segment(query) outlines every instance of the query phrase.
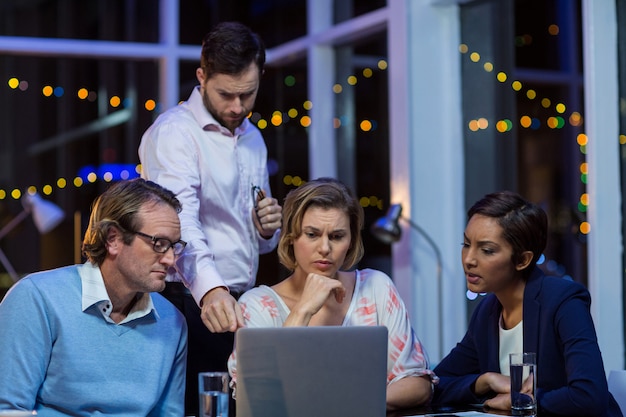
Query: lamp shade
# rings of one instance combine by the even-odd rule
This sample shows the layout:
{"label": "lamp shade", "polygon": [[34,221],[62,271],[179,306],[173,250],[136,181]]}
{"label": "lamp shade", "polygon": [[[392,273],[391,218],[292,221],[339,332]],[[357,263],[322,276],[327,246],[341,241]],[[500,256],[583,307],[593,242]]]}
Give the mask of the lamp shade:
{"label": "lamp shade", "polygon": [[26,194],[23,201],[24,208],[32,214],[33,221],[38,231],[42,234],[47,233],[56,227],[64,218],[64,213],[62,209],[53,203],[42,199],[37,193],[33,194]]}
{"label": "lamp shade", "polygon": [[399,241],[401,237],[402,231],[399,225],[399,221],[402,211],[402,206],[399,204],[394,204],[389,207],[386,215],[380,218],[374,223],[372,225],[370,229],[371,233],[378,239],[384,243],[389,244]]}

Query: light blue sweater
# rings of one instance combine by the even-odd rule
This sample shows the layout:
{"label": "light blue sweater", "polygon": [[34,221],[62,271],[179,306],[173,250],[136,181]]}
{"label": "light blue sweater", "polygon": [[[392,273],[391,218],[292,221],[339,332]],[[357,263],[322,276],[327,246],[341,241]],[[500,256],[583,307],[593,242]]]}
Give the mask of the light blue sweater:
{"label": "light blue sweater", "polygon": [[10,289],[0,307],[0,408],[35,409],[40,417],[57,416],[184,416],[185,369],[187,350],[187,331],[184,319],[177,309],[159,294],[150,294],[155,309],[143,317],[118,325],[107,322],[95,304],[83,311],[81,305],[82,290],[79,269],[91,267],[87,264],[66,267],[34,274],[22,279]]}

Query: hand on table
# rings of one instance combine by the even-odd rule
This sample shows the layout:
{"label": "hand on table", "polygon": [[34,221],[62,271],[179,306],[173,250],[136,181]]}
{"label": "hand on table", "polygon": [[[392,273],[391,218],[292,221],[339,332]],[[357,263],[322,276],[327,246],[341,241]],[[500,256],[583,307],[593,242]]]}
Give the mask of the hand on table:
{"label": "hand on table", "polygon": [[484,407],[488,409],[503,410],[507,410],[507,411],[511,410],[511,397],[510,393],[500,393],[494,397],[484,402]]}
{"label": "hand on table", "polygon": [[202,320],[207,328],[214,333],[234,332],[239,328],[244,326],[244,322],[241,308],[235,299],[225,287],[218,287],[206,293],[202,299],[201,316]]}
{"label": "hand on table", "polygon": [[484,395],[491,391],[496,393],[496,396],[484,402],[484,406],[498,410],[511,410],[510,383],[510,377],[494,372],[487,372],[478,378],[475,385],[475,393],[478,395]]}

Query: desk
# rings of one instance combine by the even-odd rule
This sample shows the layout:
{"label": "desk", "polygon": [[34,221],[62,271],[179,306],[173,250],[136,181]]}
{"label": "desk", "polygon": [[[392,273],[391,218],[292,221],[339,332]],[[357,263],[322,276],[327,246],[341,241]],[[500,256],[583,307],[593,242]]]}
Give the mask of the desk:
{"label": "desk", "polygon": [[452,416],[465,417],[474,417],[507,416],[511,416],[510,412],[506,412],[497,410],[486,410],[482,407],[477,406],[473,407],[443,407],[420,407],[390,412],[387,413],[387,417],[396,417],[429,416],[454,417]]}
{"label": "desk", "polygon": [[509,415],[507,414],[497,414],[489,413],[478,411],[460,411],[462,412],[439,413],[415,414],[406,417],[467,417],[499,417],[503,415]]}

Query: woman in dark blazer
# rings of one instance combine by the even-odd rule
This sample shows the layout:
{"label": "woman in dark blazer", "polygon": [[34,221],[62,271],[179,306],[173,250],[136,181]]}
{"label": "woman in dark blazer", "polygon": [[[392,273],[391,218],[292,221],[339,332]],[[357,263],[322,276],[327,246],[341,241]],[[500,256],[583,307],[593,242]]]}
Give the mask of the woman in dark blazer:
{"label": "woman in dark blazer", "polygon": [[462,258],[468,289],[477,293],[490,293],[477,307],[472,316],[466,335],[434,370],[440,379],[433,398],[435,404],[469,404],[484,403],[485,407],[511,411],[508,354],[516,352],[537,352],[537,400],[539,415],[586,416],[622,416],[618,405],[608,390],[605,371],[589,307],[591,302],[589,292],[581,285],[566,279],[546,276],[535,264],[545,248],[547,236],[547,216],[543,210],[514,193],[506,191],[487,195],[469,210],[462,251]]}

